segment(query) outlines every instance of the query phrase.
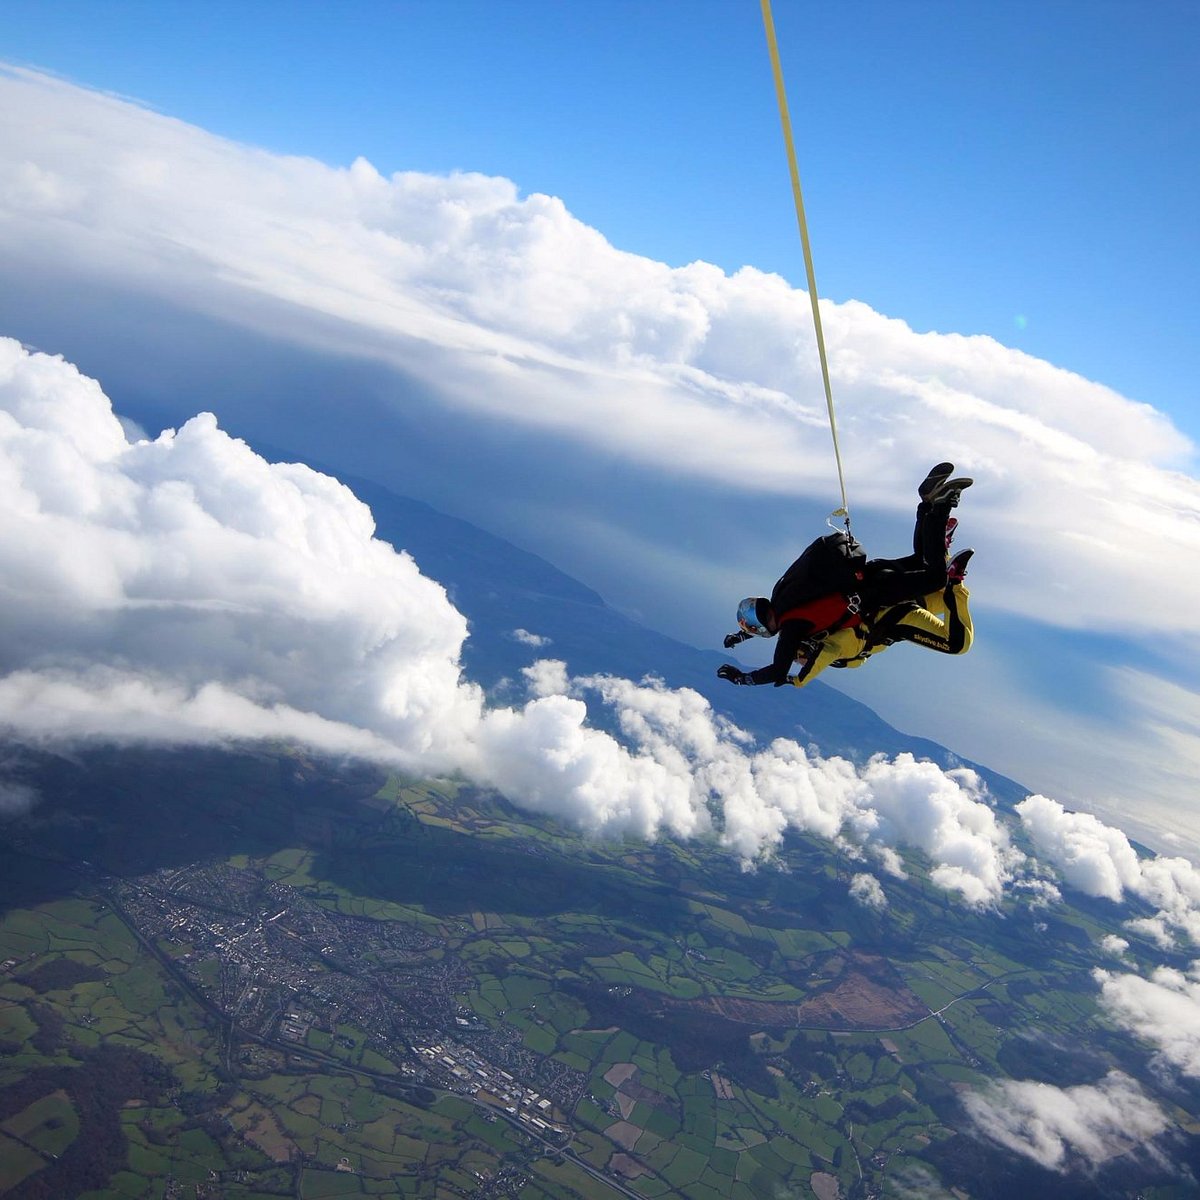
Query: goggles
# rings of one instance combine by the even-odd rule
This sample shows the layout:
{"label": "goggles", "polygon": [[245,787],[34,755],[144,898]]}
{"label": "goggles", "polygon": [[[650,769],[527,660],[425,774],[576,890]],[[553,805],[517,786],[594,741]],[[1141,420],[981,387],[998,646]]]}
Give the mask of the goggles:
{"label": "goggles", "polygon": [[758,613],[759,597],[749,597],[740,602],[737,612],[737,621],[742,630],[753,636],[768,637],[772,636],[770,630],[759,620]]}

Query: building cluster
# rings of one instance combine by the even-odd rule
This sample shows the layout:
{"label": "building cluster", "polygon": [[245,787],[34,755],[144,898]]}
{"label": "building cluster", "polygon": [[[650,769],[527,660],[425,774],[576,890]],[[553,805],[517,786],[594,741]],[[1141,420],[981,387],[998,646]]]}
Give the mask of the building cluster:
{"label": "building cluster", "polygon": [[512,1074],[491,1064],[470,1048],[447,1038],[415,1047],[416,1052],[428,1065],[431,1071],[447,1077],[451,1088],[466,1094],[492,1099],[500,1103],[508,1114],[516,1118],[541,1136],[565,1136],[570,1133],[550,1098],[517,1080]]}
{"label": "building cluster", "polygon": [[397,1065],[409,1080],[437,1084],[490,1103],[541,1137],[555,1139],[567,1136],[566,1118],[586,1090],[584,1073],[526,1047],[519,1031],[502,1021],[492,1027],[462,1006],[461,996],[473,986],[473,977],[444,941],[423,929],[400,922],[347,916],[313,902],[308,895],[249,870],[219,865],[167,870],[113,884],[112,897],[145,938],[169,956],[186,982],[246,1034],[282,1049],[318,1047],[326,1052],[356,1049],[344,1027],[365,1031],[369,1047]]}

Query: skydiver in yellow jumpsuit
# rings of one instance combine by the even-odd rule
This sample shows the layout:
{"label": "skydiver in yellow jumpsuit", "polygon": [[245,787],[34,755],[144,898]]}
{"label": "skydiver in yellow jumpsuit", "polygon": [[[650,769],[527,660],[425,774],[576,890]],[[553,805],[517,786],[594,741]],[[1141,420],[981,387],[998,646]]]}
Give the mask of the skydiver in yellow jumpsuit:
{"label": "skydiver in yellow jumpsuit", "polygon": [[971,551],[965,550],[956,555],[949,564],[945,588],[927,594],[921,602],[909,601],[881,609],[865,618],[859,625],[841,629],[829,634],[814,647],[815,653],[797,657],[801,670],[787,679],[792,686],[803,687],[828,667],[859,667],[871,657],[897,642],[906,641],[946,654],[965,654],[973,643],[973,625],[969,607],[969,590],[963,581]]}

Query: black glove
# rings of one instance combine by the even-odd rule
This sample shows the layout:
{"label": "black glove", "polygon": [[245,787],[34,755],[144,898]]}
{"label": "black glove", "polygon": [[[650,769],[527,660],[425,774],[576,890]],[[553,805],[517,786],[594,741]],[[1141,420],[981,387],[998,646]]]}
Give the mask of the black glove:
{"label": "black glove", "polygon": [[717,676],[737,685],[745,685],[750,683],[750,676],[732,664],[723,664],[717,671]]}
{"label": "black glove", "polygon": [[724,648],[730,649],[748,639],[749,635],[743,631],[726,635],[723,642]]}

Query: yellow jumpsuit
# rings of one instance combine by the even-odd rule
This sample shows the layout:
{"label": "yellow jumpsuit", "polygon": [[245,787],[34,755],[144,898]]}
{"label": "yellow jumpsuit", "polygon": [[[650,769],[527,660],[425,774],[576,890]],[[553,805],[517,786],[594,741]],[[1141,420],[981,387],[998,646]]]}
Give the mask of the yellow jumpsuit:
{"label": "yellow jumpsuit", "polygon": [[823,640],[814,660],[797,656],[802,665],[800,673],[789,677],[789,683],[801,688],[830,666],[859,667],[873,654],[880,652],[896,641],[908,641],[946,654],[965,654],[973,643],[973,626],[969,608],[969,589],[961,583],[947,583],[944,589],[928,593],[920,603],[906,602],[879,610],[854,627],[837,630]]}

